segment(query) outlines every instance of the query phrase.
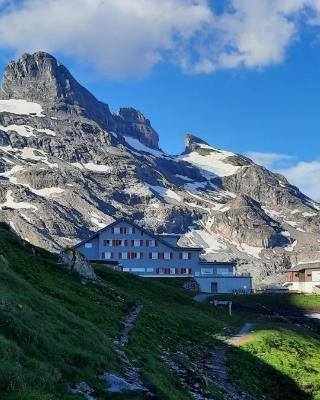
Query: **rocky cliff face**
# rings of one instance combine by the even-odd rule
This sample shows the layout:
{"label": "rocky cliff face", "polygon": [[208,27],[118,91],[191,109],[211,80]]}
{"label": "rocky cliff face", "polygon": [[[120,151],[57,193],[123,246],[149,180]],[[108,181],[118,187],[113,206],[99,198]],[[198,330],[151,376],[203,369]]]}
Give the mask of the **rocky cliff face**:
{"label": "rocky cliff face", "polygon": [[186,148],[182,155],[170,156],[158,148],[158,136],[147,119],[138,111],[131,108],[121,108],[117,114],[112,114],[107,105],[100,102],[77,82],[65,67],[61,66],[55,58],[45,53],[22,56],[20,60],[10,63],[5,72],[1,90],[0,111],[0,220],[6,221],[23,237],[33,243],[53,250],[73,244],[117,217],[126,215],[155,232],[172,232],[185,234],[180,242],[204,246],[206,258],[210,260],[237,260],[239,271],[251,271],[257,282],[274,280],[293,263],[301,261],[315,261],[319,258],[320,216],[319,205],[304,195],[281,176],[274,174],[243,156],[214,148],[193,135],[186,136]]}

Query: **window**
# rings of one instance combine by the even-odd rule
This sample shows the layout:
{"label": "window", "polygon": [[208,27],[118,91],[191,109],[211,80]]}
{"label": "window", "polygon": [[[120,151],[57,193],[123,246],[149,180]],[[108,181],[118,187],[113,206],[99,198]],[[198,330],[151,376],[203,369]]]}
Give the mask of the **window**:
{"label": "window", "polygon": [[232,275],[231,270],[230,272],[228,267],[221,267],[219,268],[218,266],[217,271],[217,275]]}
{"label": "window", "polygon": [[133,246],[136,247],[140,246],[141,244],[140,245],[140,240],[134,240],[133,242]]}
{"label": "window", "polygon": [[108,247],[111,246],[111,240],[103,240],[103,245]]}
{"label": "window", "polygon": [[179,253],[179,257],[180,259],[184,259],[185,260],[190,259],[192,258],[192,254],[187,252],[182,252],[184,253]]}
{"label": "window", "polygon": [[143,257],[143,253],[141,252],[132,252],[128,253],[128,258],[131,259],[142,259]]}
{"label": "window", "polygon": [[147,270],[146,268],[147,272],[152,273],[154,272],[154,268],[147,268]]}
{"label": "window", "polygon": [[181,268],[180,270],[181,274],[189,274],[190,272],[189,273],[189,268]]}
{"label": "window", "polygon": [[128,234],[134,234],[136,230],[135,227],[129,227],[127,230]]}
{"label": "window", "polygon": [[172,275],[176,273],[176,269],[174,268],[170,268],[170,274]]}
{"label": "window", "polygon": [[130,272],[130,268],[123,268],[123,270],[121,271],[126,272]]}
{"label": "window", "polygon": [[123,252],[118,254],[121,254],[121,258],[119,255],[119,258],[124,259],[128,259],[128,253],[126,252]]}
{"label": "window", "polygon": [[92,248],[92,243],[85,243],[85,248],[89,248],[87,249]]}
{"label": "window", "polygon": [[113,253],[111,252],[103,252],[105,253],[101,253],[103,254],[103,258],[106,259],[113,259]]}
{"label": "window", "polygon": [[120,234],[120,227],[115,227],[114,230],[115,235],[116,234]]}
{"label": "window", "polygon": [[171,258],[171,254],[169,252],[165,252],[164,255],[164,259],[168,260],[169,259]]}
{"label": "window", "polygon": [[201,272],[203,275],[210,274],[212,275],[213,273],[213,268],[201,268]]}
{"label": "window", "polygon": [[150,253],[152,254],[152,257],[150,258],[154,259],[158,259],[158,254],[159,253],[155,252]]}
{"label": "window", "polygon": [[131,272],[145,272],[145,268],[131,268]]}

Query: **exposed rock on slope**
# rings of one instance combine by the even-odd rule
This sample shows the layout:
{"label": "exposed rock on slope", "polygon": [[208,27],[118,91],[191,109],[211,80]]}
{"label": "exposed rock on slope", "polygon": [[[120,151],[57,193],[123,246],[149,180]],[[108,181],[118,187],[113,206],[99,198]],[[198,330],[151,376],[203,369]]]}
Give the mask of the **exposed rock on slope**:
{"label": "exposed rock on slope", "polygon": [[10,63],[5,72],[1,90],[0,111],[0,219],[8,222],[21,236],[35,244],[53,249],[72,244],[108,223],[116,216],[129,215],[138,222],[157,232],[174,232],[184,234],[182,242],[206,247],[205,258],[223,260],[238,259],[239,271],[251,271],[258,281],[271,279],[294,263],[301,261],[314,261],[319,258],[320,222],[319,205],[307,197],[278,174],[274,174],[243,156],[214,148],[195,136],[187,135],[185,152],[179,156],[170,156],[158,148],[158,136],[147,119],[138,111],[131,108],[123,108],[116,114],[111,113],[107,105],[100,102],[77,82],[65,67],[59,64],[55,58],[45,53],[22,56],[20,60]]}

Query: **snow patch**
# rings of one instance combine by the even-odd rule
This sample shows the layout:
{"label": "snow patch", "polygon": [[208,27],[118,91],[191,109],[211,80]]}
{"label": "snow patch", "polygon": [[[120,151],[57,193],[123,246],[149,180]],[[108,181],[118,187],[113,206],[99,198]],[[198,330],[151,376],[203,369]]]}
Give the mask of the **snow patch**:
{"label": "snow patch", "polygon": [[296,239],[293,243],[287,246],[286,245],[284,249],[289,252],[295,251],[294,250],[294,249],[296,246],[298,242],[297,241]]}
{"label": "snow patch", "polygon": [[[243,167],[233,165],[228,163],[227,159],[235,154],[230,152],[224,151],[216,150],[211,147],[207,145],[201,145],[201,147],[211,150],[210,154],[204,155],[200,154],[196,151],[178,157],[178,159],[188,162],[204,171],[211,173],[219,177],[229,176],[234,174]],[[207,173],[202,174],[203,176],[208,177]]]}
{"label": "snow patch", "polygon": [[194,230],[190,232],[188,232],[185,236],[192,242],[190,243],[195,244],[194,237],[195,236],[199,236],[200,238],[204,243],[204,247],[205,251],[207,254],[211,253],[215,253],[227,249],[227,247],[223,241],[222,237],[219,235],[203,230]]}
{"label": "snow patch", "polygon": [[105,165],[101,164],[97,164],[90,162],[89,163],[83,164],[83,166],[84,168],[94,172],[110,172],[112,171],[112,167]]}
{"label": "snow patch", "polygon": [[150,148],[143,144],[138,140],[131,137],[125,136],[123,136],[126,142],[133,148],[140,152],[145,152],[153,155],[153,156],[161,158],[165,156],[165,154],[161,151],[155,150]]}
{"label": "snow patch", "polygon": [[165,187],[159,186],[155,186],[147,184],[146,185],[147,187],[153,191],[154,191],[160,195],[162,197],[168,202],[170,202],[170,200],[174,200],[175,202],[179,202],[179,203],[183,201],[183,198],[171,189],[166,189]]}
{"label": "snow patch", "polygon": [[0,100],[0,112],[6,112],[14,114],[23,115],[32,115],[42,117],[44,117],[43,112],[43,110],[40,104],[26,101],[27,100],[17,99],[11,99],[9,100]]}
{"label": "snow patch", "polygon": [[12,191],[10,190],[9,190],[6,195],[6,202],[1,204],[0,205],[0,209],[2,209],[5,207],[11,208],[14,209],[31,209],[38,210],[38,208],[32,204],[25,202],[15,202],[15,201],[12,195]]}
{"label": "snow patch", "polygon": [[305,212],[301,214],[305,217],[313,217],[318,215],[318,213],[315,213]]}

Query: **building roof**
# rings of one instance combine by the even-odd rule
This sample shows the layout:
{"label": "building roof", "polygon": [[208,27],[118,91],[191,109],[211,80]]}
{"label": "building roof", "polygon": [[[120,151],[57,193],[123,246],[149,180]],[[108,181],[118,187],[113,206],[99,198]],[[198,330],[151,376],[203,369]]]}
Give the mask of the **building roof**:
{"label": "building roof", "polygon": [[313,262],[315,263],[310,263],[300,264],[288,270],[288,272],[296,272],[301,271],[307,269],[320,269],[320,262]]}
{"label": "building roof", "polygon": [[100,233],[109,228],[111,228],[121,222],[123,222],[128,224],[138,229],[162,243],[171,248],[175,250],[179,250],[198,251],[198,252],[203,251],[203,248],[189,247],[184,247],[176,246],[162,238],[161,235],[156,235],[150,232],[133,222],[125,218],[119,218],[121,219],[117,219],[113,222],[107,225],[103,228],[99,230],[92,235],[72,247],[76,248],[100,235]]}

